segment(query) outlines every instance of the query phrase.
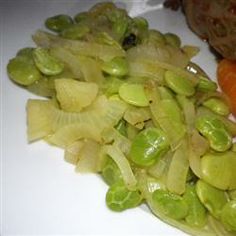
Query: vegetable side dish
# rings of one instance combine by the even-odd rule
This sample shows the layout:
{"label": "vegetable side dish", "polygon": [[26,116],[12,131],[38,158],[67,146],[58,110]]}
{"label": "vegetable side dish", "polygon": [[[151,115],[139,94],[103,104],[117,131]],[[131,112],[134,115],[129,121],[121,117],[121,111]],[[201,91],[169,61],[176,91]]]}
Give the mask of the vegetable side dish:
{"label": "vegetable side dish", "polygon": [[179,37],[171,33],[162,33],[154,29],[149,29],[148,22],[142,17],[131,18],[124,9],[120,9],[111,3],[100,3],[91,8],[88,12],[79,13],[73,18],[67,15],[57,15],[46,19],[45,26],[54,33],[38,30],[33,36],[36,48],[26,48],[19,50],[14,58],[9,61],[7,68],[9,78],[29,91],[45,98],[42,99],[28,99],[27,106],[28,140],[31,142],[42,139],[65,150],[65,161],[75,165],[76,171],[100,173],[103,179],[109,186],[106,196],[106,204],[113,211],[123,211],[146,203],[152,212],[162,220],[192,235],[225,235],[236,235],[236,145],[233,140],[236,135],[236,124],[228,118],[230,111],[224,96],[217,89],[217,84],[209,79],[202,69],[190,60],[199,52],[198,47],[182,45]]}

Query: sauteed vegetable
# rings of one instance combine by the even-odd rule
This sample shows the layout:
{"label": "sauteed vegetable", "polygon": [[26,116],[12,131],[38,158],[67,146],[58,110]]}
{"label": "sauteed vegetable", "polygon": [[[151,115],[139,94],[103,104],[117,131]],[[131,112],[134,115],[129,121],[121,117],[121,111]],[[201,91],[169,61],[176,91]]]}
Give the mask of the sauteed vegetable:
{"label": "sauteed vegetable", "polygon": [[36,47],[22,49],[9,61],[7,68],[10,79],[34,94],[45,97],[41,99],[28,99],[27,106],[28,142],[32,142],[42,139],[65,150],[65,160],[75,166],[76,171],[99,173],[109,186],[106,196],[107,206],[114,211],[121,211],[146,203],[154,214],[162,220],[192,235],[236,235],[236,205],[235,201],[236,181],[236,156],[234,138],[236,134],[236,124],[228,118],[229,108],[222,94],[218,92],[216,83],[208,79],[206,74],[190,60],[198,52],[198,47],[182,45],[180,38],[172,33],[150,29],[146,20],[140,17],[131,18],[124,9],[120,9],[111,3],[99,3],[86,12],[79,13],[73,18],[66,15],[58,15],[46,19],[45,26],[54,33],[38,30],[33,36]]}

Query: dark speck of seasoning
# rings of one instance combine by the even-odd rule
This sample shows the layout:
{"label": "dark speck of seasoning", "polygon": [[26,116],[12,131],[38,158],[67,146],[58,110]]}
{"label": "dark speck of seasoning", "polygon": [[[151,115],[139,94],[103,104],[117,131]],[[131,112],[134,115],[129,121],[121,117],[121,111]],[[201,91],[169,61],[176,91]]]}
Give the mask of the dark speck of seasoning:
{"label": "dark speck of seasoning", "polygon": [[137,43],[137,38],[135,34],[132,33],[130,34],[126,37],[124,39],[122,43],[122,47],[126,50],[136,45]]}

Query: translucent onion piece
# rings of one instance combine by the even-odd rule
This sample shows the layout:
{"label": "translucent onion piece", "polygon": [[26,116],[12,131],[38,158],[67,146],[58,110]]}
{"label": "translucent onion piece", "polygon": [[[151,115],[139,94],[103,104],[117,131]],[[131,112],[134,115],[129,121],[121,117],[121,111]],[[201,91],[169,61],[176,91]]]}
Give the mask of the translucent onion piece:
{"label": "translucent onion piece", "polygon": [[67,125],[59,129],[53,134],[48,136],[45,140],[50,143],[57,146],[62,148],[66,148],[67,146],[80,139],[88,138],[96,141],[99,142],[101,141],[100,130],[97,129],[96,126],[92,126],[85,123],[80,123],[76,124],[73,124]]}
{"label": "translucent onion piece", "polygon": [[89,140],[85,141],[83,146],[80,152],[79,151],[79,156],[78,161],[76,167],[76,171],[83,173],[87,173],[91,172],[94,173],[98,171],[98,156],[101,146],[96,142],[92,140]]}
{"label": "translucent onion piece", "polygon": [[201,156],[206,153],[209,148],[209,143],[204,137],[200,135],[196,129],[194,129],[192,133],[192,135],[190,139],[189,156],[189,163],[190,167],[193,172],[197,177],[201,178],[202,174],[201,167]]}
{"label": "translucent onion piece", "polygon": [[179,194],[183,194],[185,190],[187,175],[189,169],[188,152],[188,147],[187,142],[185,139],[184,141],[180,147],[176,150],[174,154],[168,171],[167,180],[167,187],[169,191],[175,193]]}
{"label": "translucent onion piece", "polygon": [[69,51],[62,47],[52,47],[54,48],[50,48],[50,54],[58,59],[67,65],[67,66],[71,71],[74,77],[75,78],[79,79],[83,79],[83,75],[81,70],[80,68],[80,64],[78,60],[78,55],[74,55]]}
{"label": "translucent onion piece", "polygon": [[84,57],[80,56],[81,57],[78,57],[79,66],[85,80],[85,81],[90,82],[94,82],[100,85],[104,82],[105,79],[102,73],[101,67],[98,62],[94,59],[88,57]]}
{"label": "translucent onion piece", "polygon": [[131,189],[135,189],[137,182],[137,181],[132,170],[129,162],[126,157],[121,151],[120,149],[113,145],[106,145],[105,148],[106,152],[116,163],[120,170],[124,181],[128,189],[133,190]]}
{"label": "translucent onion piece", "polygon": [[120,149],[126,156],[129,153],[131,145],[131,141],[127,138],[119,133],[116,129],[112,127],[112,128],[105,129],[102,133],[102,138],[104,143],[107,144],[112,143],[113,141],[113,145]]}
{"label": "translucent onion piece", "polygon": [[62,47],[70,51],[74,54],[85,56],[90,56],[95,58],[99,58],[105,61],[108,61],[115,57],[120,57],[125,56],[125,51],[116,47],[114,47],[107,45],[82,41],[76,40],[65,39],[43,31],[39,30],[33,35],[33,39],[36,44],[41,47],[51,48],[56,47]]}
{"label": "translucent onion piece", "polygon": [[139,125],[141,126],[142,129],[144,126],[144,122],[150,119],[151,119],[151,115],[150,110],[149,108],[140,108],[132,106],[130,106],[127,110],[124,115],[124,120],[125,120],[132,125],[138,128],[140,128],[136,126]]}
{"label": "translucent onion piece", "polygon": [[78,161],[79,157],[79,154],[81,150],[84,145],[84,141],[82,140],[78,141],[77,141],[69,145],[65,148],[64,159],[65,161],[74,165],[76,165]]}
{"label": "translucent onion piece", "polygon": [[97,95],[98,91],[98,87],[96,83],[87,82],[83,82],[72,79],[56,79],[55,82],[56,95],[58,100],[60,103],[61,107],[64,111],[73,112],[78,112],[82,110],[83,108],[88,106],[93,102]]}
{"label": "translucent onion piece", "polygon": [[27,103],[26,109],[27,111],[27,133],[28,141],[31,142],[44,137],[52,133],[53,133],[52,126],[53,111],[53,107],[50,101],[29,99]]}
{"label": "translucent onion piece", "polygon": [[167,174],[169,167],[173,157],[173,152],[171,151],[169,151],[155,164],[148,169],[148,173],[158,179],[162,177]]}

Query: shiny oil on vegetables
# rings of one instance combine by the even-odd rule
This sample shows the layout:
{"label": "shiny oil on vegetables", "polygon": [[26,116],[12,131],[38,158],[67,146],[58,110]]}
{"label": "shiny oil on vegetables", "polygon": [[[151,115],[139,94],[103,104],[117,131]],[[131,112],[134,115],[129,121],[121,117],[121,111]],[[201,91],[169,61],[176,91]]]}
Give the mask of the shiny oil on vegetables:
{"label": "shiny oil on vegetables", "polygon": [[168,32],[162,33],[154,29],[149,29],[148,23],[143,17],[130,18],[126,11],[118,8],[113,3],[99,3],[86,12],[79,13],[73,18],[66,15],[57,15],[46,19],[45,24],[51,32],[39,30],[32,36],[37,47],[21,49],[7,65],[8,74],[12,81],[44,99],[29,99],[27,105],[28,141],[31,142],[42,139],[65,150],[65,161],[75,165],[76,171],[100,173],[109,188],[106,195],[107,206],[114,211],[122,211],[145,203],[158,218],[192,235],[236,235],[236,145],[233,140],[236,135],[236,124],[228,118],[230,111],[224,96],[218,91],[216,83],[210,80],[201,68],[190,60],[198,53],[198,48],[193,46],[184,46],[177,35]]}

